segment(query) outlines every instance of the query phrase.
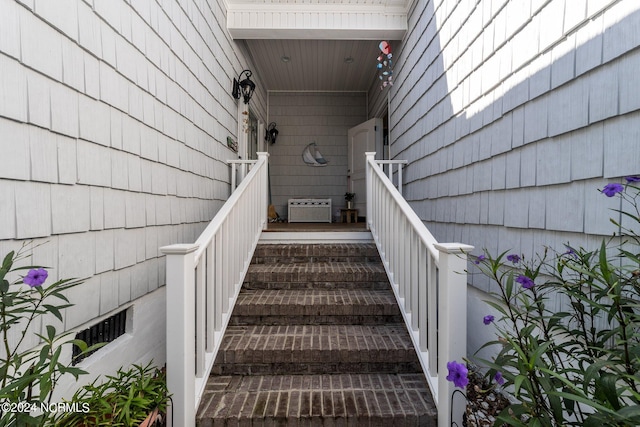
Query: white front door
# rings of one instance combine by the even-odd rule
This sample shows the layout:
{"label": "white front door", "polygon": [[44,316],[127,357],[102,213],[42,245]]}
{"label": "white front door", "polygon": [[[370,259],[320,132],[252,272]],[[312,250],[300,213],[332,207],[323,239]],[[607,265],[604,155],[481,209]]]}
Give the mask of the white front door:
{"label": "white front door", "polygon": [[355,193],[355,208],[359,210],[358,215],[363,217],[366,212],[366,169],[365,152],[376,152],[376,158],[382,158],[383,152],[383,121],[379,118],[375,118],[367,121],[348,130],[348,186],[349,192]]}

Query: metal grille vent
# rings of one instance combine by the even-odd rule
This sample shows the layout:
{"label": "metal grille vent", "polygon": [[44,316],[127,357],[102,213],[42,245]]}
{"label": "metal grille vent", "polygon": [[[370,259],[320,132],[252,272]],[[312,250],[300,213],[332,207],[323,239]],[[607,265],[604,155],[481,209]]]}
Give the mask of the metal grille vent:
{"label": "metal grille vent", "polygon": [[[100,322],[76,334],[75,338],[83,341],[89,346],[100,343],[108,343],[123,335],[126,331],[127,310],[123,310]],[[73,364],[74,366],[94,352],[79,356],[80,350],[77,346],[73,346]]]}

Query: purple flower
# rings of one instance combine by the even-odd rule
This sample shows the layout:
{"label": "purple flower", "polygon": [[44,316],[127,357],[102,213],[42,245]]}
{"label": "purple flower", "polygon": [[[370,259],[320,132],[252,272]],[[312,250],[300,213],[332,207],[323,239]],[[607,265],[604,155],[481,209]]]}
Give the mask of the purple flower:
{"label": "purple flower", "polygon": [[629,183],[636,182],[640,182],[640,176],[629,176],[624,179]]}
{"label": "purple flower", "polygon": [[562,255],[566,255],[572,257],[576,259],[578,258],[578,256],[574,249],[566,245],[565,244],[565,248],[568,250]]}
{"label": "purple flower", "polygon": [[530,278],[526,276],[522,275],[520,275],[516,278],[516,282],[521,284],[523,288],[528,289],[532,288],[534,285],[534,281]]}
{"label": "purple flower", "polygon": [[486,315],[485,317],[484,315],[483,322],[486,326],[487,325],[491,324],[494,320],[496,318],[492,315]]}
{"label": "purple flower", "polygon": [[486,259],[485,255],[481,255],[477,256],[475,261],[473,262],[476,264],[480,264],[480,262],[484,261]]}
{"label": "purple flower", "polygon": [[446,378],[449,381],[453,382],[456,387],[465,388],[469,382],[468,377],[468,371],[465,365],[461,363],[455,361],[447,362],[447,366],[449,374]]}
{"label": "purple flower", "polygon": [[521,259],[519,255],[515,254],[511,254],[507,256],[507,260],[513,263],[513,264],[517,264]]}
{"label": "purple flower", "polygon": [[31,287],[36,287],[40,286],[44,283],[48,276],[48,272],[43,268],[37,269],[31,269],[28,273],[23,279],[23,282]]}
{"label": "purple flower", "polygon": [[499,384],[499,385],[503,385],[505,382],[505,380],[501,372],[499,371],[497,371],[494,377],[495,382]]}
{"label": "purple flower", "polygon": [[621,192],[625,189],[624,188],[621,184],[617,183],[610,183],[605,186],[601,191],[603,193],[608,197],[612,197]]}

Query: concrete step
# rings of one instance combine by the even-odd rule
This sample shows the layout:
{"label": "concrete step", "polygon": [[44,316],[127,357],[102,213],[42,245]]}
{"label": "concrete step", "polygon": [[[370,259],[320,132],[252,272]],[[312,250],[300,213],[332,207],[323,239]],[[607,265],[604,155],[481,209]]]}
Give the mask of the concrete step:
{"label": "concrete step", "polygon": [[387,426],[437,426],[437,414],[433,400],[422,374],[370,374],[307,375],[259,376],[210,376],[198,414],[197,427],[209,427],[237,425],[266,426]]}
{"label": "concrete step", "polygon": [[420,366],[411,341],[404,324],[389,324],[385,325],[305,325],[271,326],[253,325],[228,327],[213,368],[213,373],[225,375],[236,374],[312,374],[363,373],[367,372],[384,373],[399,373],[420,372]]}
{"label": "concrete step", "polygon": [[388,279],[382,265],[378,263],[348,262],[316,262],[314,263],[284,263],[254,264],[250,265],[243,284],[245,289],[292,289],[307,288],[320,289],[343,288],[366,288],[389,289]]}
{"label": "concrete step", "polygon": [[336,288],[334,289],[277,289],[273,290],[257,289],[243,289],[239,295],[229,324],[238,325],[251,325],[259,324],[263,325],[338,324],[369,324],[402,323],[402,317],[394,296],[391,290],[369,289],[352,289]]}

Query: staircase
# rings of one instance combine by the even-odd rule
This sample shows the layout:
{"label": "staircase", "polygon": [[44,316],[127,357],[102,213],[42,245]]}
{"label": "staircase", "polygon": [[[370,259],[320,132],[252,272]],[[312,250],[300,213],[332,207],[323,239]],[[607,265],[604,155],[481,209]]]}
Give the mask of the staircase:
{"label": "staircase", "polygon": [[260,244],[257,248],[222,342],[197,415],[197,425],[202,427],[221,426],[435,426],[437,411],[374,244]]}

